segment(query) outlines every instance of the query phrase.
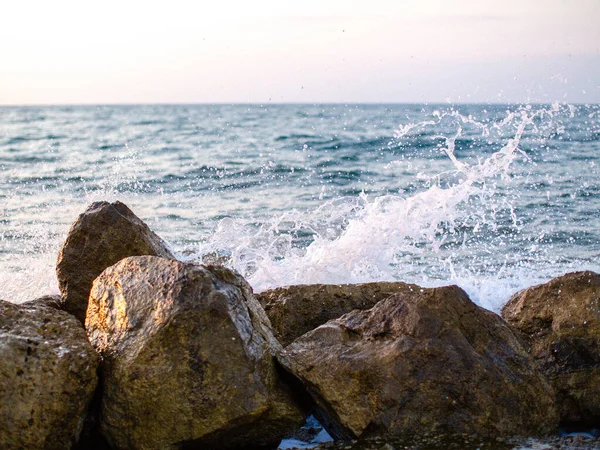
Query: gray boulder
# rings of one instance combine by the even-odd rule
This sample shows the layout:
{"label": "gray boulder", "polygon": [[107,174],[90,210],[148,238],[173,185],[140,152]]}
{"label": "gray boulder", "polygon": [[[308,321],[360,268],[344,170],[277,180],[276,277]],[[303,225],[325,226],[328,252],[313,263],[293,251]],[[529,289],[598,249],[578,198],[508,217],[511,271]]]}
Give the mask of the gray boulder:
{"label": "gray boulder", "polygon": [[17,305],[0,300],[0,449],[70,449],[78,440],[97,381],[96,371],[99,363],[99,357],[89,343],[82,325],[72,315],[41,303]]}
{"label": "gray boulder", "polygon": [[101,410],[101,429],[108,442],[117,449],[250,448],[277,444],[282,437],[303,423],[304,415],[278,377],[274,355],[282,350],[269,328],[269,321],[245,280],[235,273],[218,266],[204,266],[148,256],[127,258],[107,269],[93,282],[86,322],[89,339],[104,359],[104,391]]}
{"label": "gray boulder", "polygon": [[85,318],[89,294],[93,281],[104,269],[129,256],[150,255],[175,259],[163,241],[123,203],[118,201],[113,203],[103,202],[92,203],[84,213],[80,215],[70,228],[67,238],[59,252],[56,271],[65,310],[73,314],[83,323]]}

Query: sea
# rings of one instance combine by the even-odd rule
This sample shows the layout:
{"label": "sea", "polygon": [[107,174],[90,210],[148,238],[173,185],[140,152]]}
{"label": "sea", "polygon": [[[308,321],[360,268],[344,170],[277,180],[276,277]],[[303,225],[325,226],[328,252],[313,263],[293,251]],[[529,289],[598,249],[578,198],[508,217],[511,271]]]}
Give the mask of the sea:
{"label": "sea", "polygon": [[92,201],[123,201],[171,246],[180,259],[188,261],[218,261],[240,272],[258,292],[278,286],[305,283],[354,283],[395,279],[425,286],[460,285],[478,305],[497,312],[515,292],[568,272],[586,270],[600,271],[600,105],[565,104],[261,104],[0,107],[0,298],[18,303],[58,291],[55,269],[57,254],[70,226]]}

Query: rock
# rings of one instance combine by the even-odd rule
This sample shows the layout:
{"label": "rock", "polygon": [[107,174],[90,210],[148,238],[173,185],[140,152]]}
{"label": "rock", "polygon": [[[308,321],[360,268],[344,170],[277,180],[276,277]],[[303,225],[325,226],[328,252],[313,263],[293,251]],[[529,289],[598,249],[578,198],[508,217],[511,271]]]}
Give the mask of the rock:
{"label": "rock", "polygon": [[297,285],[272,289],[256,295],[256,297],[264,308],[272,324],[274,333],[284,347],[292,343],[295,339],[325,323],[330,320],[335,319],[355,309],[364,310],[372,308],[375,304],[395,293],[418,287],[400,282],[375,282],[375,283],[332,285],[317,284],[313,285]]}
{"label": "rock", "polygon": [[96,373],[99,357],[89,343],[82,325],[70,314],[42,304],[28,304],[18,305],[0,300],[0,449],[70,449],[78,439],[97,381]]}
{"label": "rock", "polygon": [[123,203],[117,201],[113,203],[103,202],[92,203],[84,213],[80,215],[70,228],[67,238],[59,252],[56,270],[65,310],[73,314],[83,323],[85,319],[89,293],[94,279],[106,268],[129,256],[150,255],[175,259],[163,241]]}
{"label": "rock", "polygon": [[270,331],[268,319],[243,278],[223,267],[198,265],[148,256],[127,258],[107,269],[93,282],[86,322],[90,341],[104,358],[104,388],[101,429],[109,444],[118,449],[230,448],[250,448],[277,444],[282,437],[302,424],[305,417],[278,378],[274,354],[282,349]]}
{"label": "rock", "polygon": [[45,306],[50,307],[55,309],[64,310],[64,304],[60,295],[46,295],[23,303],[23,305],[28,306]]}
{"label": "rock", "polygon": [[391,296],[365,311],[356,310],[323,325],[297,339],[285,349],[286,356],[281,360],[287,369],[304,383],[318,406],[315,415],[331,434],[342,439],[364,438],[376,436],[398,439],[409,444],[417,439],[426,438],[428,442],[437,437],[467,434],[488,438],[549,433],[556,430],[558,419],[552,390],[544,378],[534,369],[532,360],[508,326],[500,317],[475,305],[459,287],[451,286],[432,289],[413,288]]}
{"label": "rock", "polygon": [[350,450],[446,450],[452,449],[457,450],[543,450],[600,450],[600,440],[576,437],[552,435],[534,438],[524,438],[512,439],[508,442],[495,440],[489,441],[478,439],[474,439],[470,436],[456,436],[451,439],[437,438],[430,439],[426,438],[420,439],[418,443],[407,446],[404,442],[393,439],[381,443],[379,438],[367,438],[349,443],[344,441],[330,442],[312,447],[313,450],[337,449]]}
{"label": "rock", "polygon": [[556,391],[562,423],[584,423],[598,426],[600,422],[600,275],[592,272],[578,272],[568,274],[554,279],[547,283],[529,288],[514,295],[503,308],[502,315],[510,324],[522,333],[533,357]]}

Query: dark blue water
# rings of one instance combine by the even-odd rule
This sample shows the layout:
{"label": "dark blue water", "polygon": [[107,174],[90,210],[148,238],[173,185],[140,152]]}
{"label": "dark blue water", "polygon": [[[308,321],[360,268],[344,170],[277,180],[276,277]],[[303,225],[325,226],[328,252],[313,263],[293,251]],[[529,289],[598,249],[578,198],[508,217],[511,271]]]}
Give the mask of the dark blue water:
{"label": "dark blue water", "polygon": [[57,290],[54,269],[56,254],[72,220],[92,201],[122,199],[184,258],[201,261],[203,255],[216,253],[247,277],[256,290],[289,283],[338,282],[397,279],[428,285],[459,283],[482,305],[497,310],[515,290],[572,270],[600,270],[600,106],[554,105],[246,105],[50,107],[2,107],[0,111],[0,297],[17,302]]}

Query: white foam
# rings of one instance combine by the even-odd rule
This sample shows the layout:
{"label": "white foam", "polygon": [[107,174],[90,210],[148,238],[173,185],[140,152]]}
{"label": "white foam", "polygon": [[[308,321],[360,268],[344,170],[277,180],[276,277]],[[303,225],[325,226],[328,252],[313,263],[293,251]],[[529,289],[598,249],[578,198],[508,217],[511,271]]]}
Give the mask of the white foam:
{"label": "white foam", "polygon": [[[540,272],[533,273],[527,268],[482,274],[468,266],[456,269],[453,255],[441,254],[440,249],[456,228],[468,224],[472,226],[471,234],[476,233],[481,226],[495,227],[494,213],[500,208],[509,210],[516,229],[517,219],[509,201],[496,198],[496,185],[499,180],[509,181],[511,166],[516,159],[525,156],[519,145],[526,129],[536,127],[534,120],[552,116],[556,106],[550,110],[527,107],[508,114],[502,122],[491,125],[480,123],[455,111],[433,113],[435,119],[405,126],[397,132],[398,140],[413,130],[439,126],[441,122],[454,124],[455,132],[442,136],[445,143],[441,148],[452,162],[454,169],[448,179],[455,180],[447,186],[440,185],[441,176],[433,177],[430,187],[407,197],[389,195],[370,198],[364,194],[354,199],[341,199],[326,203],[316,211],[305,213],[294,211],[276,217],[259,227],[248,228],[248,220],[228,218],[221,221],[214,233],[199,248],[200,253],[216,252],[230,256],[230,264],[248,278],[256,290],[260,291],[277,286],[304,283],[351,283],[398,279],[419,283],[425,286],[455,283],[466,289],[480,305],[497,311],[511,294],[539,279]],[[457,158],[455,154],[455,141],[462,136],[464,126],[477,127],[483,136],[489,135],[492,127],[503,131],[512,130],[504,145],[495,152],[470,164]],[[291,229],[311,230],[314,234],[313,241],[305,248],[294,247],[290,233],[280,233],[279,226],[281,222],[292,223]],[[425,259],[425,265],[415,265],[414,259]],[[457,248],[457,253],[468,251],[463,248]],[[436,253],[446,260],[436,259]]]}
{"label": "white foam", "polygon": [[[546,280],[565,271],[568,265],[551,262],[551,245],[542,251],[532,242],[530,252],[510,253],[501,235],[493,235],[499,227],[498,215],[509,214],[511,218],[511,231],[518,234],[520,225],[510,197],[499,194],[513,183],[515,162],[528,163],[528,158],[520,146],[526,133],[539,135],[540,140],[555,128],[554,115],[573,111],[566,106],[556,104],[549,108],[527,106],[507,113],[503,119],[495,122],[480,122],[455,110],[435,111],[429,120],[399,126],[395,139],[399,142],[425,132],[440,144],[435,150],[447,155],[446,162],[432,157],[432,164],[441,163],[436,176],[417,175],[415,183],[418,189],[409,195],[396,195],[343,197],[323,202],[317,209],[309,211],[295,210],[260,218],[239,217],[222,219],[197,246],[197,252],[189,256],[189,248],[183,249],[190,259],[200,260],[204,254],[216,253],[247,278],[257,291],[284,285],[303,283],[351,283],[384,280],[400,280],[432,287],[452,283],[463,287],[477,303],[496,312],[515,291]],[[167,198],[159,194],[145,194],[138,184],[138,173],[147,163],[137,160],[137,154],[128,150],[123,158],[119,159],[97,187],[85,191],[80,197],[47,201],[48,206],[40,206],[40,225],[32,227],[26,209],[21,207],[22,197],[7,195],[3,209],[23,216],[10,218],[17,230],[21,221],[28,235],[0,237],[3,242],[19,246],[15,261],[3,261],[0,277],[0,298],[20,302],[58,291],[54,268],[59,246],[63,242],[70,223],[94,200],[125,201],[158,232],[162,224],[152,217],[163,202],[191,209],[203,204],[172,194]],[[502,142],[494,153],[464,159],[457,156],[457,140],[477,134],[491,142]],[[386,170],[402,172],[412,161],[401,159],[388,165]],[[46,200],[40,192],[32,202],[42,205]],[[577,267],[572,270],[598,270],[599,266]],[[532,263],[523,262],[524,255],[537,259]],[[119,191],[121,185],[128,186],[126,195]],[[479,239],[483,232],[491,239]],[[398,186],[399,193],[407,186]]]}

